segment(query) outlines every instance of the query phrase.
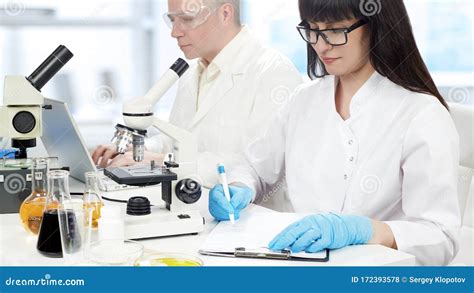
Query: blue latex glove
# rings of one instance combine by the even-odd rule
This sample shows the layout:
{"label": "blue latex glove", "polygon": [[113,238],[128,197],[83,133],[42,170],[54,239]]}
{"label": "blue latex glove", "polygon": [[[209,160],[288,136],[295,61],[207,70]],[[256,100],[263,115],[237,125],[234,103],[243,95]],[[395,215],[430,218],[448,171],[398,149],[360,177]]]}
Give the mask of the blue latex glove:
{"label": "blue latex glove", "polygon": [[210,191],[209,198],[209,210],[211,214],[216,220],[221,221],[229,221],[229,214],[234,214],[235,220],[238,220],[240,217],[240,211],[244,209],[249,205],[253,198],[253,192],[250,188],[244,187],[229,186],[229,188],[231,199],[230,203],[226,198],[224,192],[222,185],[217,185]]}
{"label": "blue latex glove", "polygon": [[314,253],[319,252],[325,249],[339,249],[350,245],[367,244],[372,237],[373,231],[372,226],[372,222],[368,217],[352,216],[345,216],[332,214],[308,216],[286,228],[269,243],[269,249],[277,251],[290,248],[292,252],[303,252]]}

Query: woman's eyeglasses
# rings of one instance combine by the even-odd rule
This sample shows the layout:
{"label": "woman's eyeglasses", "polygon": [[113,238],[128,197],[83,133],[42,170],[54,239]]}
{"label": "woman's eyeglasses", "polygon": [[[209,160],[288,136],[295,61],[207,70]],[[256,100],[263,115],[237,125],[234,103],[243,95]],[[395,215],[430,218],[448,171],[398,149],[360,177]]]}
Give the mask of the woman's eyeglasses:
{"label": "woman's eyeglasses", "polygon": [[334,46],[341,46],[347,44],[348,40],[347,35],[351,32],[364,25],[367,24],[367,20],[360,20],[348,28],[339,28],[319,30],[317,29],[311,29],[306,21],[302,22],[296,27],[304,41],[308,43],[313,45],[317,44],[320,36],[322,37],[327,44]]}

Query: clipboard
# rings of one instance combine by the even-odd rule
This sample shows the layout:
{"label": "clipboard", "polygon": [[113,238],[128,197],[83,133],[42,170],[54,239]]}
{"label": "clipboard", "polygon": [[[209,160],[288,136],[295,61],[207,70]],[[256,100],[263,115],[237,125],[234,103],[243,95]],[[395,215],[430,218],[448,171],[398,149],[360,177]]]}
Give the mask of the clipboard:
{"label": "clipboard", "polygon": [[224,257],[245,258],[258,259],[275,260],[294,261],[317,262],[328,262],[330,253],[329,250],[326,249],[323,257],[309,257],[309,254],[305,254],[305,256],[300,256],[303,254],[293,254],[290,250],[272,251],[265,247],[254,249],[250,249],[242,247],[237,247],[239,248],[235,248],[234,252],[215,251],[205,250],[198,250],[201,255]]}
{"label": "clipboard", "polygon": [[273,260],[295,261],[308,262],[317,262],[321,263],[330,261],[329,250],[316,253],[305,253],[307,252],[294,253],[289,250],[275,251],[268,250],[268,245],[273,238],[285,228],[289,225],[306,216],[305,214],[267,212],[263,213],[255,212],[251,209],[241,214],[241,218],[233,224],[227,221],[220,222],[211,232],[204,243],[201,246],[198,252],[202,255],[222,257],[241,258],[251,258]]}

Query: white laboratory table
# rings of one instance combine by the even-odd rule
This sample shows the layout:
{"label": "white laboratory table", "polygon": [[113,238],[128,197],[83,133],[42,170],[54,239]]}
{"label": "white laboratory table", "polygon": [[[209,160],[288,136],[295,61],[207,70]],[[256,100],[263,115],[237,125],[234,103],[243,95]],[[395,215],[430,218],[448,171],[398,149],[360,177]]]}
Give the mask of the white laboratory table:
{"label": "white laboratory table", "polygon": [[[147,252],[177,252],[195,256],[201,258],[206,266],[410,266],[415,265],[415,260],[414,256],[378,245],[353,246],[338,250],[331,251],[329,263],[281,261],[225,258],[203,256],[198,254],[198,250],[212,229],[216,226],[217,222],[207,219],[207,223],[204,232],[198,235],[183,236],[141,241]],[[0,266],[64,266],[62,259],[52,259],[44,257],[36,251],[36,245],[37,237],[28,235],[23,229],[19,219],[18,214],[9,214],[5,215],[0,215],[0,236],[1,234],[0,251],[1,257]],[[252,206],[248,212],[266,212],[266,209],[256,206]]]}
{"label": "white laboratory table", "polygon": [[[197,235],[173,237],[141,241],[145,248],[145,253],[155,252],[180,253],[198,257],[203,260],[205,266],[411,266],[415,265],[415,257],[406,253],[387,248],[379,245],[365,245],[348,247],[330,252],[330,261],[326,263],[310,262],[301,262],[266,260],[225,258],[199,255],[198,250],[217,223],[210,216],[208,212],[203,212],[206,219],[205,231]],[[37,237],[30,235],[22,228],[18,214],[0,215],[0,251],[1,257],[0,266],[64,266],[63,260],[47,258],[39,254],[36,250]],[[248,212],[256,213],[272,211],[256,205],[249,207]],[[71,181],[71,192],[80,191],[80,185]]]}

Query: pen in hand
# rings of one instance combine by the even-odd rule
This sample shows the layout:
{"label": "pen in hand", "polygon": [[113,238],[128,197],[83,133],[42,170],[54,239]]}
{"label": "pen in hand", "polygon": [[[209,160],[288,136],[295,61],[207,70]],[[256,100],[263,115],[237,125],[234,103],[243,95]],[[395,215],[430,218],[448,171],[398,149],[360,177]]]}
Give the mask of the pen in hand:
{"label": "pen in hand", "polygon": [[[224,193],[226,198],[230,205],[231,201],[230,192],[226,176],[224,164],[219,164],[218,168],[218,172],[220,176],[221,180],[221,185],[222,183]],[[235,223],[235,219],[234,214],[231,214],[230,212],[229,217],[230,221],[232,224],[233,226]]]}

